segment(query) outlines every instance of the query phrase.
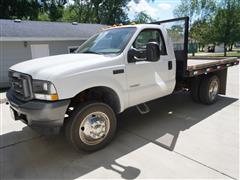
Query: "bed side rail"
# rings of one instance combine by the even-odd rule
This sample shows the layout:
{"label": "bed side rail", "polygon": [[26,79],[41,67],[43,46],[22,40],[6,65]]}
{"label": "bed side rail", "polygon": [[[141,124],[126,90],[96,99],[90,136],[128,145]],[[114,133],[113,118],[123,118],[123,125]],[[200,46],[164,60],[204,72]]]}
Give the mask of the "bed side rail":
{"label": "bed side rail", "polygon": [[188,76],[191,77],[198,76],[203,74],[207,74],[213,72],[220,71],[228,68],[229,67],[234,66],[239,64],[239,60],[238,59],[234,57],[232,57],[228,58],[222,59],[216,62],[217,61],[202,64],[193,66],[189,66],[188,69]]}

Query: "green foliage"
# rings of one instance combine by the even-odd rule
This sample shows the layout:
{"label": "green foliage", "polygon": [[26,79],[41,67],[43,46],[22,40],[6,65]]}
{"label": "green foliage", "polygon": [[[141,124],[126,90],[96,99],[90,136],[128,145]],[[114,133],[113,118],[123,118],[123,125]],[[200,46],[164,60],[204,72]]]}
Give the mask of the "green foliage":
{"label": "green foliage", "polygon": [[199,3],[197,10],[197,13],[196,13],[198,17],[198,19],[205,20],[211,20],[211,19],[215,12],[217,7],[217,0],[200,0]]}
{"label": "green foliage", "polygon": [[66,7],[63,16],[63,20],[69,21],[74,22],[72,21],[81,22],[91,22],[90,14],[92,13],[91,7],[89,7],[89,4],[90,2],[87,3],[87,2],[80,0],[74,0],[74,4],[70,5]]}
{"label": "green foliage", "polygon": [[183,41],[183,32],[184,34],[183,30],[184,30],[182,26],[180,25],[173,25],[171,28],[167,29],[169,35],[174,43],[177,43],[181,41],[182,39]]}
{"label": "green foliage", "polygon": [[190,32],[190,37],[194,40],[199,44],[199,48],[200,46],[204,47],[206,44],[210,44],[214,42],[214,38],[213,34],[214,34],[211,22],[210,21],[202,20],[196,20],[191,27]]}
{"label": "green foliage", "polygon": [[127,5],[130,0],[73,0],[73,4],[66,5],[67,0],[10,0],[1,0],[0,9],[0,18],[9,19],[19,18],[22,19],[54,21],[67,21],[73,22],[73,21],[85,23],[92,23],[113,24],[127,23],[129,20],[126,13]]}
{"label": "green foliage", "polygon": [[48,14],[44,13],[39,13],[38,18],[39,21],[50,21],[49,16],[48,18]]}
{"label": "green foliage", "polygon": [[176,17],[179,17],[188,16],[190,20],[190,23],[192,23],[193,18],[197,11],[198,7],[198,5],[197,0],[181,0],[181,2],[179,6],[175,9],[174,8],[174,12],[173,12]]}
{"label": "green foliage", "polygon": [[51,21],[61,21],[63,15],[64,9],[64,5],[68,2],[65,0],[41,0],[41,7],[42,11],[41,13],[45,15],[48,15],[48,19]]}
{"label": "green foliage", "polygon": [[187,16],[190,18],[190,24],[191,24],[196,20],[200,20],[198,19],[205,20],[211,18],[216,9],[216,0],[181,0],[181,1],[180,5],[175,8],[173,13],[176,17],[180,17]]}
{"label": "green foliage", "polygon": [[226,54],[226,50],[228,45],[232,49],[233,44],[240,41],[240,0],[223,0],[219,1],[215,0],[181,0],[180,4],[174,11],[174,15],[178,17],[183,16],[190,16],[190,38],[198,42],[201,47],[207,44],[219,44],[223,43],[225,47],[225,56]]}
{"label": "green foliage", "polygon": [[145,11],[142,11],[140,12],[135,16],[133,21],[137,23],[144,24],[145,23],[149,23],[155,21],[152,17],[151,19],[151,15],[150,17]]}
{"label": "green foliage", "polygon": [[71,6],[67,6],[64,11],[63,16],[63,21],[70,22],[76,22],[78,21],[77,10],[77,8],[75,11],[75,7],[70,5]]}
{"label": "green foliage", "polygon": [[60,21],[63,15],[63,9],[64,7],[60,5],[53,3],[52,2],[49,8],[49,19],[52,21]]}
{"label": "green foliage", "polygon": [[66,21],[88,22],[91,23],[113,24],[118,24],[123,23],[123,24],[129,21],[126,12],[126,7],[129,0],[96,0],[86,1],[74,0],[74,4],[66,7],[63,16],[63,20]]}
{"label": "green foliage", "polygon": [[25,19],[36,20],[38,17],[39,9],[40,5],[38,1],[36,0],[1,0],[0,7],[0,18],[9,19],[19,18],[20,19]]}
{"label": "green foliage", "polygon": [[108,24],[110,25],[124,23],[128,21],[128,18],[126,13],[126,6],[129,1],[130,0],[94,0],[88,1],[78,0],[74,0],[74,4],[70,5],[68,5],[65,9],[63,16],[63,20],[66,21],[86,22],[91,23],[97,23]]}
{"label": "green foliage", "polygon": [[240,41],[240,2],[237,0],[224,0],[221,5],[218,9],[214,20],[214,27],[215,41],[218,43],[224,43],[225,46],[230,45],[236,42]]}
{"label": "green foliage", "polygon": [[127,7],[126,9],[128,2],[131,0],[103,0],[101,6],[99,6],[100,10],[99,17],[100,15],[101,21],[100,23],[106,24],[110,24],[110,25],[114,24],[118,24],[122,23],[124,24],[129,21],[129,20],[126,13]]}

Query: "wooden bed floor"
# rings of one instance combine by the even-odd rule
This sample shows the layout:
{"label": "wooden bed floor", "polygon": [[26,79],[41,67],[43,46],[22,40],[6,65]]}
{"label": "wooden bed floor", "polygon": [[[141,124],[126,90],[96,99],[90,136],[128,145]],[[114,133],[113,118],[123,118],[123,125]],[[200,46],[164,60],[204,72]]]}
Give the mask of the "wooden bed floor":
{"label": "wooden bed floor", "polygon": [[187,64],[188,68],[186,69],[190,70],[199,69],[209,67],[215,65],[217,65],[229,63],[237,60],[236,59],[235,57],[231,58],[233,57],[229,58],[213,58],[209,59],[211,58],[201,59],[188,59]]}

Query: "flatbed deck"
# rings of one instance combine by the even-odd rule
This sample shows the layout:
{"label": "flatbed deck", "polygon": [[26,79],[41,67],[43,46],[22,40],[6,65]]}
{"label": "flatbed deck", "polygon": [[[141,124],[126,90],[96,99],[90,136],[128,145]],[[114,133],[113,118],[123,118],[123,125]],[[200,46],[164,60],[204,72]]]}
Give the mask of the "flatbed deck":
{"label": "flatbed deck", "polygon": [[239,64],[239,62],[236,57],[229,57],[225,58],[221,57],[216,57],[212,58],[208,57],[192,57],[194,58],[189,58],[187,61],[187,71],[188,71],[190,76],[194,76],[197,75],[211,72],[227,68],[227,67]]}

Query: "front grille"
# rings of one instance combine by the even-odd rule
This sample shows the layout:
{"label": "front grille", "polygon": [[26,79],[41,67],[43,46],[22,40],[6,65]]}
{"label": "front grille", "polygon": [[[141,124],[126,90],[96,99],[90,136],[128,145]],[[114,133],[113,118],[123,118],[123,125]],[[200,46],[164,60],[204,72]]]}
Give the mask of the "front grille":
{"label": "front grille", "polygon": [[29,75],[14,71],[10,70],[9,73],[9,80],[11,84],[11,87],[13,91],[13,95],[17,98],[21,100],[27,101],[28,100],[32,99],[32,95],[31,80],[31,76]]}

